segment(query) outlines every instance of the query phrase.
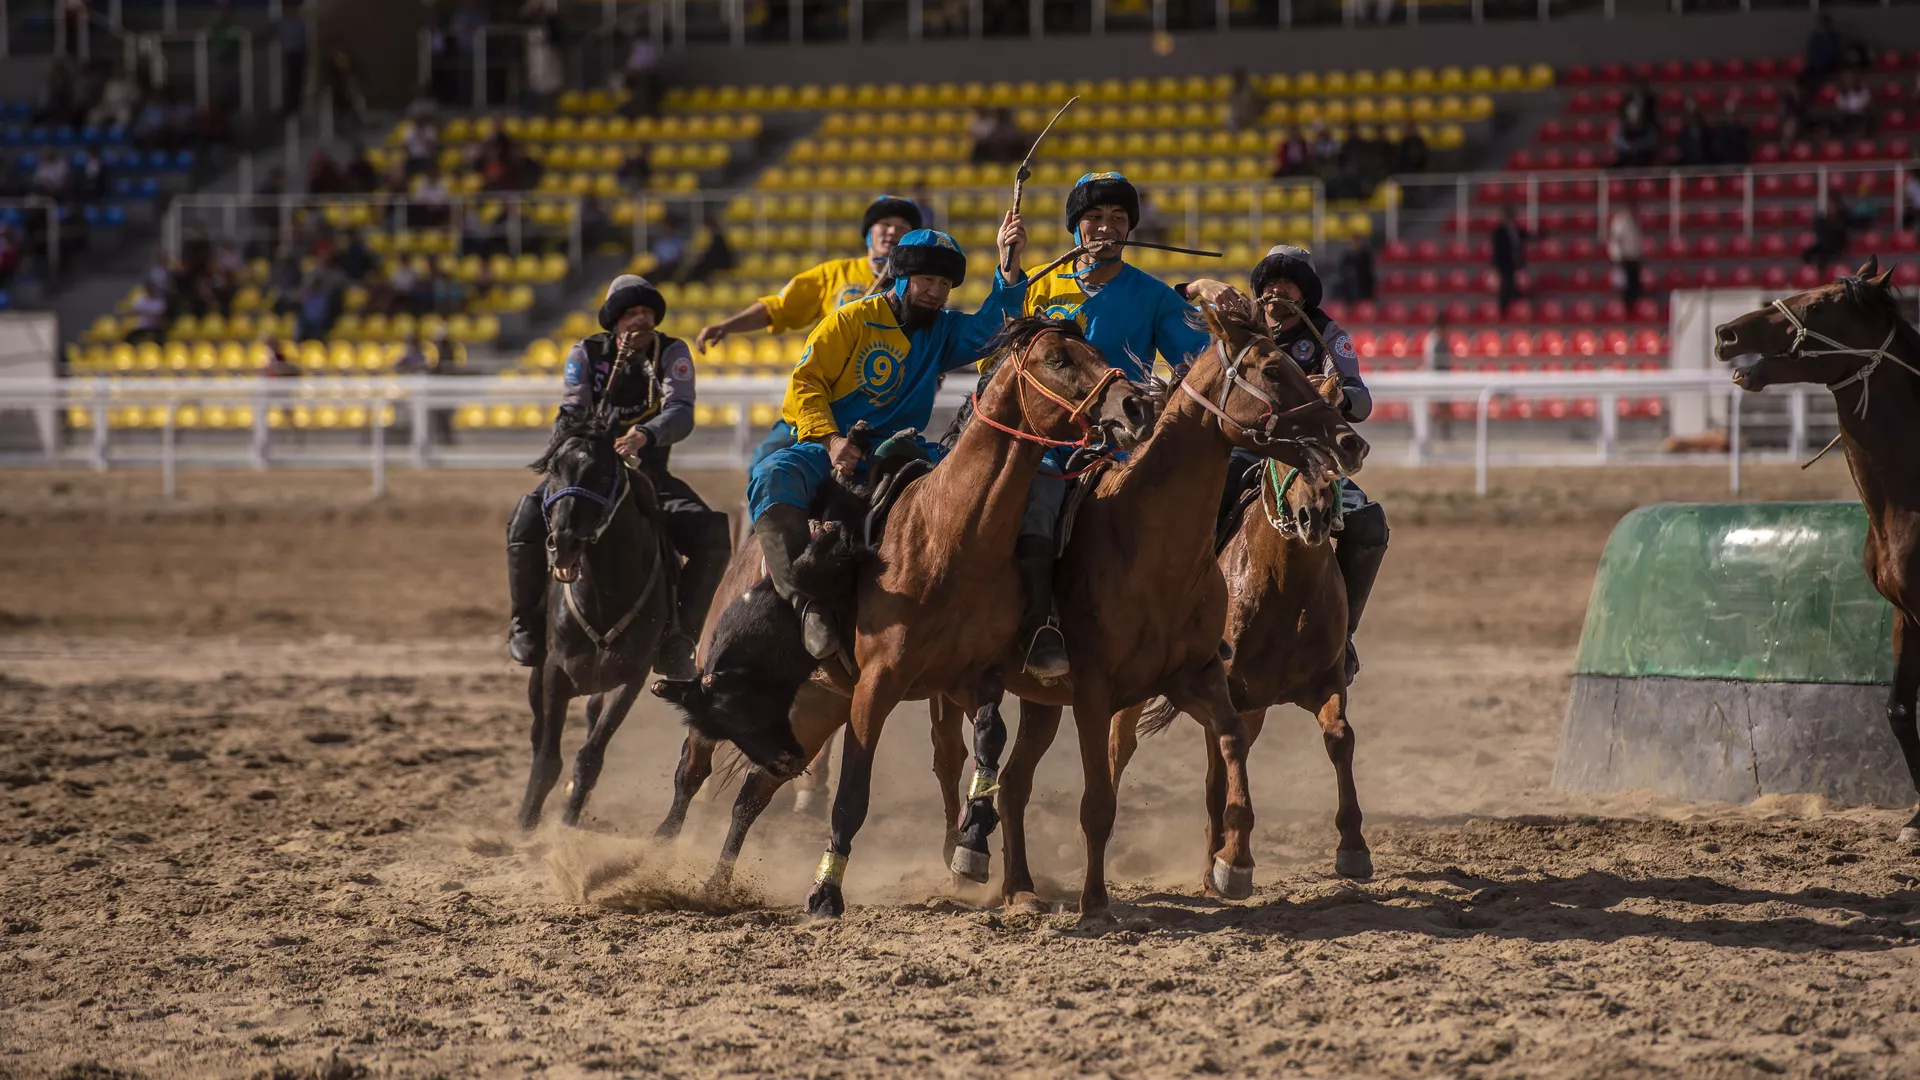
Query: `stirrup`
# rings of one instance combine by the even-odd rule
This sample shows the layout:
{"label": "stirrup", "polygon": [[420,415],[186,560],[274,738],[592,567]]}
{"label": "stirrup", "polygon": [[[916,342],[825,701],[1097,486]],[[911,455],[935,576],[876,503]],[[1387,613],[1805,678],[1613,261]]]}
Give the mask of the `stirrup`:
{"label": "stirrup", "polygon": [[824,660],[832,657],[841,650],[839,634],[826,614],[817,607],[813,601],[809,600],[800,604],[799,613],[802,621],[803,643],[809,654],[817,660]]}
{"label": "stirrup", "polygon": [[[1070,670],[1064,643],[1064,636],[1055,622],[1050,619],[1034,631],[1023,659],[1024,670],[1046,684],[1051,684],[1067,676]],[[1043,650],[1043,641],[1050,634],[1051,638],[1044,647],[1057,654],[1057,660],[1050,657],[1044,666],[1036,666],[1035,653]]]}

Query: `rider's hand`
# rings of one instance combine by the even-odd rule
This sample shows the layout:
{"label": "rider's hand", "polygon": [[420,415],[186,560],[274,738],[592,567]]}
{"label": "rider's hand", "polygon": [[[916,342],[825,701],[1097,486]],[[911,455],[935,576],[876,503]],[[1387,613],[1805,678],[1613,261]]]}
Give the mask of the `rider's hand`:
{"label": "rider's hand", "polygon": [[709,345],[717,344],[727,336],[727,331],[718,324],[703,326],[698,332],[695,339],[695,351],[703,355]]}
{"label": "rider's hand", "polygon": [[650,435],[644,428],[636,427],[616,438],[613,445],[617,454],[623,457],[635,457],[650,443]]}
{"label": "rider's hand", "polygon": [[[1017,269],[1019,265],[1019,259],[1027,243],[1027,234],[1020,212],[1009,210],[1004,217],[998,235],[998,244],[1001,255],[1001,266],[1005,268],[1010,262]],[[1009,277],[1008,283],[1018,279]]]}
{"label": "rider's hand", "polygon": [[1204,300],[1210,303],[1219,304],[1225,296],[1239,292],[1233,286],[1217,280],[1201,278],[1187,283],[1185,289],[1187,298],[1193,301]]}
{"label": "rider's hand", "polygon": [[1320,397],[1335,408],[1343,408],[1346,399],[1343,386],[1339,378],[1329,375],[1324,376],[1309,376],[1308,380]]}
{"label": "rider's hand", "polygon": [[842,476],[851,477],[865,455],[851,440],[839,435],[834,435],[827,438],[826,445],[833,470]]}

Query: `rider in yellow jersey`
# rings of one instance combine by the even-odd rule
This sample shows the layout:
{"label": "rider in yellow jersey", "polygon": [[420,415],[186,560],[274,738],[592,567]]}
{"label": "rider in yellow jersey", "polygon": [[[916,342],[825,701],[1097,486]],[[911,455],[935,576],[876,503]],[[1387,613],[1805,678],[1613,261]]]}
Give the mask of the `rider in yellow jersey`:
{"label": "rider in yellow jersey", "polygon": [[[866,255],[824,262],[798,274],[777,294],[763,297],[722,322],[701,327],[693,344],[699,353],[732,333],[766,329],[779,333],[808,328],[842,306],[867,295],[902,235],[922,227],[922,213],[914,201],[883,194],[865,210],[861,231],[867,247]],[[756,464],[768,454],[796,441],[791,425],[783,417],[755,451],[750,464]]]}

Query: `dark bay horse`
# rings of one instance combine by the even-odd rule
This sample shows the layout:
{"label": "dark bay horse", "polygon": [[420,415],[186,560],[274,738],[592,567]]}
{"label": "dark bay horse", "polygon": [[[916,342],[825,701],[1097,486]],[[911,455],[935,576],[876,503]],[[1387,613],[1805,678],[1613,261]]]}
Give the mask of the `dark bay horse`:
{"label": "dark bay horse", "polygon": [[[1111,433],[1121,447],[1130,446],[1148,429],[1152,409],[1072,323],[1028,317],[1011,321],[995,343],[993,367],[974,399],[975,420],[936,469],[906,489],[892,509],[877,551],[863,553],[854,573],[851,653],[856,679],[836,660],[822,665],[786,711],[765,710],[751,721],[797,734],[809,756],[844,722],[848,727],[832,818],[831,839],[806,905],[810,914],[836,916],[844,912],[843,875],[852,844],[868,810],[873,755],[886,720],[898,701],[946,695],[977,711],[976,742],[997,757],[1007,738],[998,713],[1002,666],[1009,658],[1023,600],[1013,566],[1013,546],[1031,482],[1046,447],[1090,442],[1096,428]],[[756,767],[741,790],[719,873],[726,873],[750,825],[784,778]],[[675,804],[660,832],[676,833],[687,802],[710,771],[712,747],[689,738],[676,777]],[[739,596],[762,574],[756,558],[736,557],[720,587],[722,595]],[[704,642],[701,683],[724,685],[734,676],[711,668],[716,641]]]}
{"label": "dark bay horse", "polygon": [[[1218,556],[1229,594],[1226,639],[1233,653],[1227,664],[1229,690],[1246,730],[1249,749],[1259,736],[1269,707],[1293,703],[1316,716],[1335,772],[1339,806],[1334,820],[1340,835],[1335,871],[1344,877],[1371,877],[1372,868],[1352,771],[1355,739],[1347,718],[1348,687],[1344,663],[1348,613],[1345,586],[1329,540],[1339,519],[1341,499],[1338,483],[1265,461],[1257,495]],[[1129,713],[1116,715],[1110,748],[1116,787],[1140,736],[1163,730],[1179,715],[1171,702],[1159,702],[1145,712],[1136,728]],[[1209,853],[1218,848],[1224,835],[1225,765],[1213,740],[1204,738],[1208,755],[1206,793]],[[1331,379],[1319,381],[1320,394],[1338,407],[1339,384]]]}
{"label": "dark bay horse", "polygon": [[[1050,686],[1020,673],[1007,684],[1024,702],[1017,736],[999,784],[998,809],[1006,824],[1004,895],[1011,906],[1035,902],[1023,820],[1035,769],[1057,732],[1063,705],[1073,706],[1085,785],[1079,814],[1088,859],[1080,904],[1082,918],[1101,916],[1109,905],[1103,858],[1116,813],[1115,775],[1108,757],[1112,716],[1161,695],[1207,724],[1214,754],[1224,763],[1223,831],[1202,888],[1237,899],[1251,894],[1253,813],[1245,764],[1250,737],[1229,693],[1222,644],[1229,595],[1213,552],[1213,527],[1232,449],[1239,446],[1263,456],[1279,456],[1328,484],[1341,473],[1359,471],[1367,446],[1285,352],[1274,346],[1247,300],[1230,292],[1202,302],[1201,310],[1214,342],[1171,389],[1152,436],[1126,463],[1104,474],[1081,509],[1059,566],[1057,603],[1071,662],[1071,678]],[[976,747],[976,792],[979,771],[989,766]],[[955,779],[942,776],[942,791],[953,791]]]}
{"label": "dark bay horse", "polygon": [[[549,477],[542,497],[550,572],[546,656],[530,675],[528,694],[532,713],[533,764],[519,816],[523,829],[538,826],[545,802],[561,771],[560,742],[572,698],[587,694],[588,736],[579,750],[563,816],[564,824],[575,826],[602,769],[606,748],[643,688],[671,610],[663,531],[654,519],[655,496],[644,476],[626,466],[613,449],[613,434],[600,416],[590,415],[557,427],[548,448],[531,467]],[[791,773],[799,769],[798,747],[789,739],[743,740],[740,746],[756,760]]]}
{"label": "dark bay horse", "polygon": [[[1905,318],[1886,272],[1871,257],[1854,276],[1780,300],[1716,328],[1716,357],[1733,365],[1735,384],[1754,392],[1779,383],[1820,383],[1834,393],[1845,459],[1867,512],[1869,526],[1862,560],[1870,580],[1894,608],[1894,678],[1887,709],[1888,720],[1916,787],[1920,791],[1920,732],[1916,731],[1916,695],[1920,690],[1920,334]],[[1899,833],[1902,843],[1920,842],[1920,810]]]}

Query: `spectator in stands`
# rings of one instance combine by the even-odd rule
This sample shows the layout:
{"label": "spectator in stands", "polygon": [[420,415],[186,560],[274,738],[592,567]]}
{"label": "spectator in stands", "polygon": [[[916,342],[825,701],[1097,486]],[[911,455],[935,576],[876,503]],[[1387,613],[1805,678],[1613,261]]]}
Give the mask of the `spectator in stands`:
{"label": "spectator in stands", "polygon": [[[911,200],[920,210],[924,228],[938,230],[934,201],[930,190],[925,181],[914,183],[911,192]],[[1143,218],[1145,212],[1143,199]]]}
{"label": "spectator in stands", "polygon": [[410,196],[409,224],[414,227],[443,227],[450,221],[452,196],[443,179],[436,170],[430,170],[419,179]]}
{"label": "spectator in stands", "polygon": [[1872,93],[1858,71],[1848,71],[1842,77],[1836,99],[1839,133],[1870,137],[1875,126],[1871,111]]}
{"label": "spectator in stands", "polygon": [[1849,228],[1856,230],[1871,229],[1877,221],[1879,214],[1879,202],[1875,195],[1873,182],[1870,176],[1861,176],[1852,196],[1844,200],[1844,210]]}
{"label": "spectator in stands", "polygon": [[1920,236],[1920,162],[1908,163],[1905,173],[1904,225],[1915,229]]}
{"label": "spectator in stands", "polygon": [[434,312],[443,316],[463,312],[468,303],[469,291],[466,285],[446,272],[441,266],[435,265],[428,282],[431,294],[431,305]]}
{"label": "spectator in stands", "polygon": [[1395,147],[1393,172],[1420,172],[1427,168],[1429,160],[1429,150],[1426,142],[1416,127],[1408,126]]}
{"label": "spectator in stands", "polygon": [[367,155],[364,147],[356,143],[351,147],[351,154],[342,172],[343,191],[354,194],[370,194],[377,189],[379,182],[378,172]]}
{"label": "spectator in stands", "polygon": [[1274,165],[1271,175],[1275,178],[1290,177],[1304,174],[1308,169],[1309,146],[1297,128],[1289,128],[1276,145],[1274,155]]}
{"label": "spectator in stands", "polygon": [[274,35],[281,51],[281,88],[283,117],[296,115],[303,110],[308,71],[308,27],[306,14],[300,0],[284,0],[280,17],[274,22]]}
{"label": "spectator in stands", "polygon": [[1309,142],[1309,156],[1313,171],[1324,180],[1331,179],[1338,167],[1342,143],[1330,130],[1324,127],[1316,127]]}
{"label": "spectator in stands", "polygon": [[10,225],[0,225],[0,289],[9,286],[22,260],[23,249],[18,236]]}
{"label": "spectator in stands", "polygon": [[1226,113],[1226,125],[1229,131],[1237,133],[1259,123],[1264,113],[1265,102],[1245,67],[1238,67],[1232,73]]}
{"label": "spectator in stands", "polygon": [[135,145],[143,149],[156,149],[171,142],[169,111],[163,95],[156,93],[146,97],[135,115],[130,134]]}
{"label": "spectator in stands", "polygon": [[1446,347],[1446,333],[1448,322],[1444,309],[1437,309],[1435,313],[1433,323],[1422,339],[1422,369],[1428,371],[1447,370],[1451,365],[1451,353]]}
{"label": "spectator in stands", "polygon": [[1143,190],[1140,193],[1140,220],[1128,235],[1132,238],[1148,242],[1166,242],[1168,229],[1164,215],[1159,211],[1156,201],[1150,192]]}
{"label": "spectator in stands", "polygon": [[125,339],[127,343],[134,344],[144,341],[158,343],[164,340],[169,306],[164,290],[155,288],[151,281],[145,281],[138,287],[138,291],[130,306],[135,322],[134,328],[128,332]]}
{"label": "spectator in stands", "polygon": [[978,111],[968,128],[972,141],[971,160],[975,163],[993,163],[1011,164],[1023,161],[1028,148],[1015,120],[1011,108],[989,108]]}
{"label": "spectator in stands", "polygon": [[301,288],[298,308],[295,313],[296,337],[297,341],[324,340],[337,320],[343,288],[343,277],[333,259],[328,257],[306,276]]}
{"label": "spectator in stands", "polygon": [[1337,264],[1333,292],[1334,298],[1350,303],[1374,299],[1376,286],[1373,253],[1370,245],[1362,240],[1350,243]]}
{"label": "spectator in stands", "polygon": [[428,119],[416,119],[411,121],[409,129],[403,141],[405,156],[405,168],[408,175],[417,175],[431,169],[436,163],[438,154],[439,134],[437,126]]}
{"label": "spectator in stands", "polygon": [[1710,151],[1711,131],[1695,100],[1689,98],[1684,105],[1683,118],[1677,141],[1678,163],[1683,166],[1703,166],[1711,163],[1712,156]]}
{"label": "spectator in stands", "polygon": [[80,70],[74,59],[66,56],[57,56],[52,61],[39,105],[34,114],[36,119],[49,124],[68,124],[80,109]]}
{"label": "spectator in stands", "polygon": [[87,123],[104,128],[125,128],[132,123],[140,101],[140,93],[131,76],[123,69],[116,68],[110,78],[105,82],[100,99],[87,114]]}
{"label": "spectator in stands", "polygon": [[1843,43],[1831,15],[1822,12],[1816,19],[1816,27],[1808,37],[1805,48],[1804,65],[1798,81],[1803,91],[1812,91],[1840,71],[1843,59]]}
{"label": "spectator in stands", "polygon": [[650,115],[657,111],[660,92],[660,83],[658,67],[658,54],[647,33],[636,34],[628,50],[624,73],[624,85],[630,97],[625,108],[629,116]]}
{"label": "spectator in stands", "polygon": [[70,168],[66,155],[58,149],[49,149],[41,154],[30,183],[30,189],[33,194],[58,199],[68,194]]}
{"label": "spectator in stands", "polygon": [[1520,296],[1518,276],[1525,264],[1525,248],[1526,234],[1515,218],[1513,207],[1503,208],[1501,221],[1494,230],[1492,240],[1492,264],[1498,278],[1498,303],[1500,315],[1504,318],[1511,303]]}
{"label": "spectator in stands", "polygon": [[336,49],[327,60],[322,72],[324,90],[331,104],[335,132],[341,137],[351,139],[359,137],[363,129],[365,116],[365,99],[361,88],[357,65],[345,51]]}
{"label": "spectator in stands", "polygon": [[306,188],[309,195],[325,195],[340,194],[346,191],[345,178],[338,166],[325,149],[315,148],[309,156],[306,179]]}
{"label": "spectator in stands", "polygon": [[656,260],[656,267],[652,275],[655,279],[670,278],[686,257],[686,241],[680,234],[678,227],[672,219],[666,219],[661,222],[653,237],[650,249]]}
{"label": "spectator in stands", "polygon": [[89,144],[79,152],[79,165],[71,179],[71,192],[74,197],[88,201],[97,200],[106,194],[105,164],[97,148]]}
{"label": "spectator in stands", "polygon": [[1658,129],[1658,98],[1649,81],[1645,78],[1636,79],[1634,86],[1623,96],[1619,110],[1618,118],[1622,120],[1635,118]]}
{"label": "spectator in stands", "polygon": [[1846,251],[1849,241],[1849,227],[1845,209],[1840,200],[1832,199],[1826,209],[1814,221],[1814,242],[1802,250],[1802,263],[1822,268],[1840,258]]}
{"label": "spectator in stands", "polygon": [[171,260],[167,251],[163,248],[155,250],[152,260],[143,274],[141,282],[163,296],[171,292],[174,286],[174,274]]}
{"label": "spectator in stands", "polygon": [[267,284],[276,297],[274,308],[275,314],[287,314],[297,310],[297,296],[303,277],[300,261],[291,248],[283,245],[278,250],[269,269]]}
{"label": "spectator in stands", "polygon": [[1346,5],[1352,16],[1352,21],[1357,24],[1363,24],[1370,20],[1384,26],[1391,22],[1395,0],[1346,0]]}
{"label": "spectator in stands", "polygon": [[1615,283],[1620,290],[1623,303],[1630,312],[1642,294],[1642,262],[1644,254],[1644,239],[1639,225],[1637,203],[1630,195],[1624,204],[1615,208],[1609,219],[1607,233],[1607,254],[1614,267]]}
{"label": "spectator in stands", "polygon": [[1619,168],[1642,167],[1655,165],[1659,150],[1659,131],[1650,114],[1644,111],[1631,99],[1622,109],[1622,114],[1612,125],[1611,142],[1614,155],[1612,165]]}
{"label": "spectator in stands", "polygon": [[221,0],[213,19],[204,29],[212,104],[223,113],[238,110],[241,93],[241,66],[242,39],[248,35],[235,19],[231,0]]}
{"label": "spectator in stands", "polygon": [[301,370],[287,355],[281,342],[271,337],[263,337],[261,343],[265,359],[259,374],[264,378],[296,378],[301,376]]}
{"label": "spectator in stands", "polygon": [[431,310],[432,302],[431,286],[410,260],[395,260],[387,279],[390,309],[389,314],[406,313],[417,316],[426,314]]}
{"label": "spectator in stands", "polygon": [[348,242],[338,255],[337,263],[341,271],[350,281],[363,282],[375,267],[377,261],[361,233],[356,231],[350,234]]}
{"label": "spectator in stands", "polygon": [[409,335],[405,340],[401,354],[396,360],[393,367],[393,374],[405,376],[428,374],[429,365],[417,330]]}
{"label": "spectator in stands", "polygon": [[1724,104],[1722,117],[1710,128],[1708,145],[1709,159],[1713,165],[1745,165],[1751,161],[1750,139],[1747,127],[1739,118],[1739,97],[1735,94],[1729,94]]}

